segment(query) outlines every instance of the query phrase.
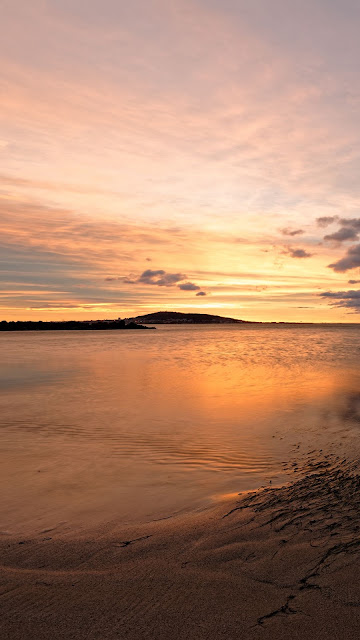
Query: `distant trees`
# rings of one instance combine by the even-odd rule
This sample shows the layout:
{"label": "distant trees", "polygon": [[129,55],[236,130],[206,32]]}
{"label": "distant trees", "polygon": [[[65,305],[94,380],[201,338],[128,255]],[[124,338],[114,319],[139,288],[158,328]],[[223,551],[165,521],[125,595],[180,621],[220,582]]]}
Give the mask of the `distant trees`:
{"label": "distant trees", "polygon": [[7,320],[0,321],[0,331],[31,331],[66,330],[89,330],[93,331],[100,330],[111,330],[144,329],[149,328],[137,324],[134,322],[125,323],[125,321],[120,319],[115,320],[75,321],[74,320],[66,321],[5,321]]}

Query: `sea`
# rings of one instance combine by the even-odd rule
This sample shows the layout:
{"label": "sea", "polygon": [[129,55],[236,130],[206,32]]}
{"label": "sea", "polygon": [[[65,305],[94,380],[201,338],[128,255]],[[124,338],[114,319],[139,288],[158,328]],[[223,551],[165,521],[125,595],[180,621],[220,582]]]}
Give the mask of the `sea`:
{"label": "sea", "polygon": [[0,333],[0,439],[1,455],[0,478],[0,533],[27,534],[50,531],[79,530],[117,521],[128,523],[146,522],[206,509],[218,500],[233,500],[241,493],[264,486],[275,486],[290,482],[301,458],[313,450],[345,456],[358,456],[360,421],[360,324],[326,325],[246,324],[242,325],[158,325],[155,331],[72,331]]}

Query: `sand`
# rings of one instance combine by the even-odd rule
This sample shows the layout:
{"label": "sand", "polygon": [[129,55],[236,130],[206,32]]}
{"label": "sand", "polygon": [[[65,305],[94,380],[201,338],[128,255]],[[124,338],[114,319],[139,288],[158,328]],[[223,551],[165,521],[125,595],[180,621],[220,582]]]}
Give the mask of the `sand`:
{"label": "sand", "polygon": [[115,522],[95,531],[88,531],[75,538],[72,532],[44,531],[33,537],[17,539],[4,533],[1,537],[0,603],[1,609],[0,636],[3,640],[64,640],[77,639],[106,640],[116,638],[133,640],[244,639],[357,639],[360,631],[360,517],[359,500],[360,480],[355,463],[313,452],[301,462],[296,462],[296,479],[282,487],[268,487],[196,514],[127,527]]}

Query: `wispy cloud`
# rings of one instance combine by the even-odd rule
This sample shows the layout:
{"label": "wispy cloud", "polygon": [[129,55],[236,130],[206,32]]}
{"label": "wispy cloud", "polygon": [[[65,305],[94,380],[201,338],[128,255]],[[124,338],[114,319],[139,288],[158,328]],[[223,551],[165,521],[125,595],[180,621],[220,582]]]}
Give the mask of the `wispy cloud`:
{"label": "wispy cloud", "polygon": [[324,228],[330,225],[339,220],[339,217],[337,216],[322,216],[324,217],[320,217],[316,220],[319,227]]}
{"label": "wispy cloud", "polygon": [[281,231],[282,234],[288,236],[295,236],[299,235],[304,234],[304,230],[300,229],[283,228]]}

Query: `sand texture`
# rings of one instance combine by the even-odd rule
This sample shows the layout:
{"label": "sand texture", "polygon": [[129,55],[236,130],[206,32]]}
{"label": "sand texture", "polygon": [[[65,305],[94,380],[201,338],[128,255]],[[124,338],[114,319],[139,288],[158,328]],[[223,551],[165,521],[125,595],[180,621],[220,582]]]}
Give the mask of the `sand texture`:
{"label": "sand texture", "polygon": [[5,533],[1,536],[0,604],[1,608],[0,637],[4,640],[66,640],[75,639],[104,640],[116,638],[133,640],[244,639],[355,639],[360,635],[360,516],[359,501],[360,479],[355,464],[329,456],[322,457],[313,452],[302,464],[296,480],[280,488],[267,488],[239,497],[238,501],[190,516],[171,518],[134,527],[124,527],[116,521],[102,530],[88,531],[74,540],[70,531],[46,531],[30,539],[17,539]]}

